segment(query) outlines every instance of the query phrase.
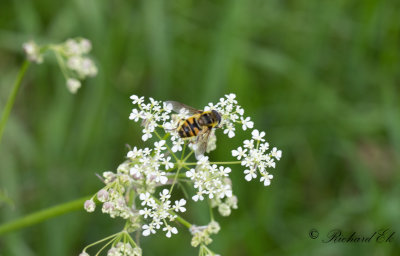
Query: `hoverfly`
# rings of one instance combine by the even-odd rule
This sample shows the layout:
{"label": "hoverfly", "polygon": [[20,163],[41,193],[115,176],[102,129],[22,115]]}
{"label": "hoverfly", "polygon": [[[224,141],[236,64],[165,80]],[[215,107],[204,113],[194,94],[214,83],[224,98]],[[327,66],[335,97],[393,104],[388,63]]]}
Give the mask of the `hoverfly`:
{"label": "hoverfly", "polygon": [[176,130],[181,138],[191,138],[196,137],[196,146],[195,153],[197,159],[201,155],[205,153],[207,149],[208,140],[213,128],[217,128],[221,121],[221,115],[215,110],[205,111],[196,109],[175,101],[167,101],[166,104],[171,104],[174,111],[180,113],[181,109],[185,109],[191,116],[185,119],[181,119],[178,124]]}

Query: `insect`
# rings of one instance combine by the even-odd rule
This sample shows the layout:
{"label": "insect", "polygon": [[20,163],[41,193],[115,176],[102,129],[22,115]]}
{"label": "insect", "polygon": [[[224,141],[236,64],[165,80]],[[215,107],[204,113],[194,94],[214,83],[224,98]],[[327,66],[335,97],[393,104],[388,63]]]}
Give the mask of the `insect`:
{"label": "insect", "polygon": [[208,140],[213,128],[217,128],[221,121],[221,115],[215,110],[205,111],[196,109],[175,101],[167,101],[166,104],[171,104],[174,111],[178,113],[183,109],[187,110],[191,116],[185,119],[181,119],[178,124],[176,130],[181,138],[190,138],[197,137],[195,142],[196,146],[195,151],[196,159],[197,157],[204,154],[207,148]]}

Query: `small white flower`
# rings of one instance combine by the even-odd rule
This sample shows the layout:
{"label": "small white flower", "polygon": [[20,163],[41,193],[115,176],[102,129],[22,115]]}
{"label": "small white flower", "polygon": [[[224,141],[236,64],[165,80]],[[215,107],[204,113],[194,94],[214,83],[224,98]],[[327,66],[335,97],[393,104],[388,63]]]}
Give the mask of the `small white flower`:
{"label": "small white flower", "polygon": [[152,232],[153,234],[156,233],[152,224],[148,225],[146,224],[142,226],[143,232],[141,233],[145,236],[149,236]]}
{"label": "small white flower", "polygon": [[[111,216],[112,218],[113,216],[115,213],[113,213],[113,212],[115,208],[115,207],[114,203],[110,202],[106,202],[103,204],[102,211],[104,213],[109,213]],[[113,215],[111,215],[112,213]]]}
{"label": "small white flower", "polygon": [[154,200],[151,196],[149,192],[144,193],[140,194],[139,198],[143,201],[141,204],[143,206],[147,204],[147,205],[152,206],[154,202]]}
{"label": "small white flower", "polygon": [[184,212],[187,210],[185,209],[187,208],[183,207],[186,203],[186,200],[184,199],[180,199],[178,202],[176,199],[175,204],[173,207],[173,209],[177,212]]}
{"label": "small white flower", "polygon": [[160,194],[160,200],[164,202],[172,196],[169,194],[169,190],[167,189],[163,189],[162,193],[161,191]]}
{"label": "small white flower", "polygon": [[67,81],[67,87],[70,92],[74,94],[78,91],[77,90],[81,87],[81,82],[79,80],[72,78],[68,78]]}
{"label": "small white flower", "polygon": [[144,101],[144,97],[143,96],[139,98],[137,95],[133,95],[129,98],[132,99],[132,103],[135,104],[141,105]]}
{"label": "small white flower", "polygon": [[229,139],[230,138],[233,138],[235,135],[235,129],[233,125],[229,123],[226,128],[223,132],[225,133],[223,134],[228,134]]}
{"label": "small white flower", "polygon": [[259,149],[260,151],[264,153],[264,152],[268,150],[269,146],[269,143],[267,142],[263,143],[261,143]]}
{"label": "small white flower", "polygon": [[261,179],[260,177],[260,182],[263,182],[264,180],[264,186],[269,186],[271,184],[271,180],[273,177],[273,175],[267,173],[263,173]]}
{"label": "small white flower", "polygon": [[252,137],[254,140],[261,141],[266,141],[262,138],[265,136],[265,132],[264,131],[260,132],[256,129],[255,128],[252,132]]}
{"label": "small white flower", "polygon": [[240,147],[236,150],[232,150],[232,156],[237,157],[238,161],[239,160],[243,157],[244,157],[246,152],[247,152],[247,149],[244,149],[243,151],[242,147]]}
{"label": "small white flower", "polygon": [[254,140],[245,140],[244,143],[244,148],[249,148],[250,149],[254,148]]}
{"label": "small white flower", "polygon": [[108,200],[109,194],[105,189],[101,189],[97,194],[97,199],[98,197],[99,201],[104,203],[104,202]]}
{"label": "small white flower", "polygon": [[277,160],[281,160],[280,159],[282,155],[282,151],[281,150],[277,150],[277,149],[275,146],[272,150],[271,155],[272,156],[276,158]]}
{"label": "small white flower", "polygon": [[243,117],[241,117],[242,129],[245,130],[248,128],[251,128],[249,129],[253,128],[254,124],[251,120],[250,122],[250,117],[246,117],[244,120]]}
{"label": "small white flower", "polygon": [[176,227],[172,227],[168,225],[162,229],[164,230],[162,231],[167,231],[166,236],[166,237],[170,238],[171,237],[171,233],[176,234],[178,233],[178,231]]}
{"label": "small white flower", "polygon": [[94,211],[96,206],[93,200],[91,198],[90,200],[86,200],[84,204],[84,209],[88,212],[92,212]]}
{"label": "small white flower", "polygon": [[166,147],[164,147],[164,146],[166,142],[165,140],[160,140],[162,141],[156,142],[154,144],[156,152],[157,151],[161,151],[166,149]]}
{"label": "small white flower", "polygon": [[231,168],[228,167],[224,168],[224,166],[220,166],[219,169],[219,173],[222,177],[223,176],[227,177],[230,172],[231,172]]}
{"label": "small white flower", "polygon": [[75,55],[71,57],[67,60],[67,66],[69,69],[77,71],[81,69],[82,63],[82,58],[80,56],[76,55]]}
{"label": "small white flower", "polygon": [[235,103],[237,103],[236,99],[235,101],[236,95],[234,93],[230,93],[230,94],[224,96],[226,97],[228,102]]}
{"label": "small white flower", "polygon": [[195,178],[196,173],[195,169],[190,169],[190,170],[186,172],[186,176],[191,179],[193,180],[194,176]]}
{"label": "small white flower", "polygon": [[257,177],[256,170],[254,169],[249,169],[251,170],[246,169],[244,172],[244,174],[248,174],[245,177],[245,179],[248,181],[252,181],[250,180]]}
{"label": "small white flower", "polygon": [[68,39],[65,43],[65,50],[68,55],[80,55],[82,54],[80,45],[78,43],[75,39]]}
{"label": "small white flower", "polygon": [[145,220],[149,215],[150,217],[152,213],[150,209],[146,208],[139,210],[139,214],[144,216]]}
{"label": "small white flower", "polygon": [[87,39],[83,38],[80,42],[81,53],[82,52],[84,54],[89,53],[92,47],[92,46],[91,42]]}
{"label": "small white flower", "polygon": [[225,216],[225,217],[230,215],[231,213],[231,209],[227,204],[223,203],[218,206],[218,210],[221,215],[221,216]]}
{"label": "small white flower", "polygon": [[43,57],[40,52],[40,48],[35,42],[31,41],[30,41],[23,44],[23,48],[26,54],[28,59],[33,62],[35,62],[38,64],[39,64],[43,62]]}
{"label": "small white flower", "polygon": [[200,201],[204,200],[203,192],[200,188],[199,191],[191,198],[195,201],[201,200]]}
{"label": "small white flower", "polygon": [[127,157],[130,158],[134,159],[139,156],[141,155],[141,150],[139,150],[135,147],[127,153]]}
{"label": "small white flower", "polygon": [[169,157],[167,157],[163,160],[162,164],[165,165],[165,170],[168,170],[173,168],[174,167],[174,163],[170,162],[171,158],[172,157],[167,156]]}
{"label": "small white flower", "polygon": [[143,128],[143,132],[144,134],[142,136],[142,140],[145,141],[146,141],[150,138],[152,137],[151,131],[145,128],[144,130]]}

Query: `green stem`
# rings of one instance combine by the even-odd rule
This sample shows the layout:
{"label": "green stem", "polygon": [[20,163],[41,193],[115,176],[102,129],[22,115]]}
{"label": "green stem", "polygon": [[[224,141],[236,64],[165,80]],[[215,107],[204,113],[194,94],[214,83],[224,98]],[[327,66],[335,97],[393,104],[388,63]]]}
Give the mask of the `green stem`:
{"label": "green stem", "polygon": [[209,209],[211,220],[214,221],[213,209],[212,208],[211,204],[211,200],[208,200]]}
{"label": "green stem", "polygon": [[0,235],[10,232],[29,226],[39,223],[43,221],[63,214],[81,209],[83,209],[83,205],[86,200],[91,197],[87,196],[82,198],[72,201],[60,204],[28,215],[1,225],[0,226]]}
{"label": "green stem", "polygon": [[176,220],[188,228],[189,228],[193,225],[191,224],[190,223],[179,216],[178,217],[177,215]]}
{"label": "green stem", "polygon": [[171,194],[173,189],[178,177],[179,173],[182,168],[183,167],[179,167],[176,173],[172,184],[170,189],[169,194]]}
{"label": "green stem", "polygon": [[9,115],[12,109],[16,96],[21,84],[22,78],[23,78],[26,71],[30,64],[29,60],[25,60],[21,67],[16,80],[14,84],[11,92],[5,107],[3,111],[0,123],[0,143],[2,142],[1,141],[5,126],[8,120]]}
{"label": "green stem", "polygon": [[[229,161],[225,162],[208,162],[211,164],[221,164],[219,165],[226,164],[228,165],[233,164],[241,164],[242,161]],[[197,162],[188,162],[190,163],[185,163],[186,166],[195,165],[197,165]]]}

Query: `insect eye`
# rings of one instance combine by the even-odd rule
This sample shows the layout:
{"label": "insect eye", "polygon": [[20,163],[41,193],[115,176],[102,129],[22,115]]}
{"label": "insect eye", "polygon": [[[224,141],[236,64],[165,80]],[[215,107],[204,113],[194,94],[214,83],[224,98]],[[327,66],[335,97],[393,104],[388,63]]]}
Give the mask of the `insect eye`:
{"label": "insect eye", "polygon": [[216,118],[218,122],[218,125],[221,121],[221,117],[219,113],[217,111],[213,110],[212,110],[212,112]]}

